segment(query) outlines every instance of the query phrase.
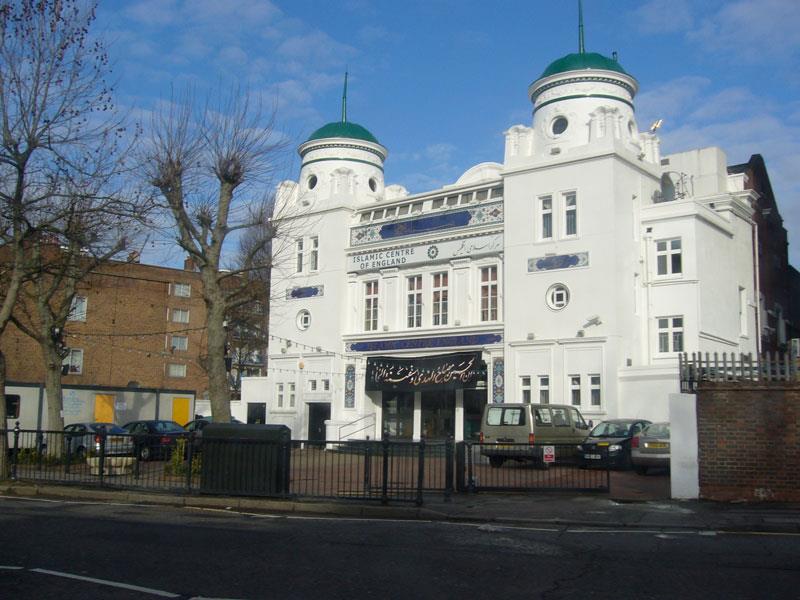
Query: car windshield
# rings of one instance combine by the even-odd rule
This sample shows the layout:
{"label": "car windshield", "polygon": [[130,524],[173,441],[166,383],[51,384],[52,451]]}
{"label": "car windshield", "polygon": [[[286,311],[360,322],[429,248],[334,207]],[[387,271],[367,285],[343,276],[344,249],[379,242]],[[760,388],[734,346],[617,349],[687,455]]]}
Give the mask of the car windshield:
{"label": "car windshield", "polygon": [[592,437],[624,437],[628,435],[629,429],[629,424],[625,423],[602,422],[593,428],[589,435]]}
{"label": "car windshield", "polygon": [[669,439],[670,433],[669,424],[665,423],[657,423],[649,425],[643,432],[642,436],[646,437],[663,438]]}
{"label": "car windshield", "polygon": [[157,421],[155,424],[155,430],[158,432],[179,432],[184,430],[180,425],[174,422],[170,421]]}

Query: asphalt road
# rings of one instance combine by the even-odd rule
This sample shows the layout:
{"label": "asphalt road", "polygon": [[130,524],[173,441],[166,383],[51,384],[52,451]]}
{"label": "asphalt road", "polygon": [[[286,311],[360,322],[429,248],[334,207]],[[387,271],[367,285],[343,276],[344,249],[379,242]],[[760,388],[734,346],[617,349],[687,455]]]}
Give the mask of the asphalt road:
{"label": "asphalt road", "polygon": [[579,528],[525,528],[405,521],[331,519],[239,514],[223,511],[0,498],[0,597],[5,598],[212,598],[455,598],[507,600],[518,598],[704,598],[800,598],[800,535],[751,535],[635,530],[614,531]]}

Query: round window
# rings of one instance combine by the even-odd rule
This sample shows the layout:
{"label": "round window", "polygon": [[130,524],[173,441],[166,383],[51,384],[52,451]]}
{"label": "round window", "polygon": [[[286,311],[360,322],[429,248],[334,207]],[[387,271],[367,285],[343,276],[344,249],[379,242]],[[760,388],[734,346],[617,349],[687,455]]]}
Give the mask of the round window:
{"label": "round window", "polygon": [[296,324],[299,330],[304,331],[310,328],[311,320],[311,313],[307,310],[302,310],[298,312],[296,320]]}
{"label": "round window", "polygon": [[308,190],[312,190],[316,187],[318,180],[316,175],[312,175],[308,178],[307,182]]}
{"label": "round window", "polygon": [[552,122],[551,130],[554,135],[559,135],[565,132],[568,126],[568,121],[565,117],[559,116]]}
{"label": "round window", "polygon": [[555,284],[548,289],[546,296],[547,305],[554,310],[561,310],[569,304],[570,294],[569,290],[564,284]]}
{"label": "round window", "polygon": [[368,184],[371,191],[374,192],[377,190],[377,181],[373,178],[368,179]]}

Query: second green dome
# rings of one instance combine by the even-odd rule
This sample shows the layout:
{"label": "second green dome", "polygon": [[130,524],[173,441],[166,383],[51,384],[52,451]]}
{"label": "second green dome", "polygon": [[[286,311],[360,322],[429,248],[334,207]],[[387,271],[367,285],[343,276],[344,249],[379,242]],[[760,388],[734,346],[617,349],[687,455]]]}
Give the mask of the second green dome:
{"label": "second green dome", "polygon": [[378,144],[380,144],[373,134],[364,127],[356,123],[345,121],[339,121],[326,124],[312,133],[309,137],[307,141],[329,138],[345,138],[356,139]]}
{"label": "second green dome", "polygon": [[616,60],[604,56],[598,53],[573,53],[558,59],[551,63],[545,70],[539,78],[540,79],[560,73],[580,70],[593,69],[613,71],[627,75],[629,75]]}

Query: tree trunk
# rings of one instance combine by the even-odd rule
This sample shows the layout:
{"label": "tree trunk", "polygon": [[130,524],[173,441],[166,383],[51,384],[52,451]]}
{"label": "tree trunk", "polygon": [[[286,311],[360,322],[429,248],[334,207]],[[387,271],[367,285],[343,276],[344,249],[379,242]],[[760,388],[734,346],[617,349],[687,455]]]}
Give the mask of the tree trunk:
{"label": "tree trunk", "polygon": [[[48,343],[42,347],[46,355],[45,387],[47,402],[47,431],[62,432],[64,428],[62,393],[62,361],[55,347]],[[49,455],[60,458],[63,448],[62,436],[57,433],[47,435],[46,441]]]}
{"label": "tree trunk", "polygon": [[[227,423],[231,420],[230,405],[230,390],[225,359],[225,348],[227,341],[227,334],[224,326],[225,320],[225,302],[219,289],[214,289],[216,282],[204,285],[204,293],[206,297],[207,315],[207,338],[208,342],[207,357],[207,370],[209,385],[209,398],[211,406],[213,421]],[[216,277],[215,272],[212,277]]]}

